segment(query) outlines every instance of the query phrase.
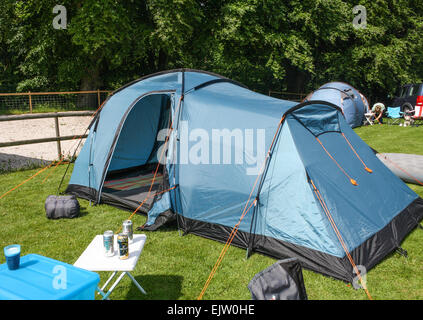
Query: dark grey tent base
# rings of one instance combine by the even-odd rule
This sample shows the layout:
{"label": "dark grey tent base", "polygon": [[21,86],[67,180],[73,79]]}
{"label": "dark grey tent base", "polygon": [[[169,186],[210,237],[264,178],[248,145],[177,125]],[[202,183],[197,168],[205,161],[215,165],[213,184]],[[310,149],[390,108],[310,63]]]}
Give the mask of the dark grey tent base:
{"label": "dark grey tent base", "polygon": [[[109,172],[104,183],[101,195],[100,203],[109,204],[127,210],[136,210],[145,199],[145,201],[139,211],[143,213],[147,213],[153,205],[156,199],[154,195],[162,189],[166,189],[168,185],[162,173],[164,168],[156,172],[157,163],[145,165]],[[69,185],[65,193],[72,194],[85,199],[95,201],[98,197],[98,192],[94,189],[78,185]]]}
{"label": "dark grey tent base", "polygon": [[[112,194],[102,193],[100,201],[101,204],[108,204],[119,208],[124,209],[129,211],[134,210],[138,207],[140,203],[136,204],[136,202],[132,201],[128,201],[123,198],[120,198]],[[90,201],[95,201],[97,198],[97,192],[95,189],[89,188],[83,186],[75,185],[69,185],[64,193],[74,195],[80,198]],[[149,209],[149,205],[145,205],[138,209],[140,213],[147,213]]]}
{"label": "dark grey tent base", "polygon": [[[109,194],[103,192],[100,200],[100,204],[104,204],[111,205],[120,209],[132,212],[137,209],[140,204],[141,203],[121,198],[113,194]],[[75,185],[69,185],[64,193],[74,195],[80,198],[85,199],[91,201],[95,201],[97,198],[97,192],[95,189],[89,188],[83,186]],[[175,220],[175,216],[172,211],[169,210],[159,215],[154,224],[149,226],[143,230],[152,231],[156,230],[163,225],[170,221]],[[137,214],[142,214],[146,215],[154,203],[156,199],[152,197],[150,201],[138,209]]]}
{"label": "dark grey tent base", "polygon": [[[232,244],[241,248],[247,249],[250,242],[252,251],[260,253],[278,259],[293,258],[297,258],[304,268],[341,280],[352,283],[356,275],[353,271],[353,267],[346,256],[342,258],[272,238],[259,235],[250,235],[250,233],[239,230],[233,240]],[[419,223],[423,218],[423,199],[417,198],[387,225],[373,236],[368,239],[361,245],[350,252],[355,264],[364,266],[367,271],[383,260],[387,255],[399,248],[402,241]],[[177,218],[181,229],[186,233],[190,233],[221,242],[226,243],[231,233],[232,228],[220,225],[194,220],[178,215]]]}
{"label": "dark grey tent base", "polygon": [[83,199],[91,201],[95,201],[95,200],[97,196],[97,190],[84,186],[69,184],[65,190],[65,194],[75,195],[76,196]]}
{"label": "dark grey tent base", "polygon": [[153,174],[156,170],[157,164],[148,164],[142,166],[130,168],[113,172],[109,172],[104,183],[101,196],[101,202],[104,203],[115,204],[121,207],[125,207],[129,210],[134,210],[138,208],[141,203],[143,203],[142,207],[139,209],[146,214],[151,208],[155,201],[154,194],[159,191],[163,184],[163,176],[161,173],[163,169],[154,176],[154,182],[153,179]]}

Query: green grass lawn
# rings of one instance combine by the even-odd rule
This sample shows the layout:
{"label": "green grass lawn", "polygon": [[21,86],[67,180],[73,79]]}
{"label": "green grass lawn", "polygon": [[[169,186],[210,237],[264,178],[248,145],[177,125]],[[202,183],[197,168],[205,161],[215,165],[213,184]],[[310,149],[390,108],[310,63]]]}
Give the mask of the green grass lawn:
{"label": "green grass lawn", "polygon": [[[122,223],[131,213],[106,205],[92,206],[86,201],[80,200],[82,216],[72,220],[48,220],[45,215],[44,202],[47,196],[54,193],[66,168],[63,164],[56,169],[49,169],[0,200],[0,248],[16,242],[22,245],[22,255],[35,253],[73,264],[96,234],[100,234],[109,229],[117,231]],[[175,224],[147,234],[147,242],[133,275],[147,291],[147,295],[142,295],[126,276],[111,295],[111,299],[197,299],[223,247],[223,244],[193,235],[180,236]],[[403,242],[402,247],[408,251],[408,259],[394,252],[367,274],[367,282],[369,290],[374,299],[423,299],[423,230],[415,229]],[[253,254],[249,259],[245,259],[245,250],[231,247],[202,299],[251,299],[247,284],[255,274],[272,264],[277,260],[258,254]],[[372,147],[380,152],[395,152],[423,154],[423,127],[404,128],[397,126],[377,125],[357,128],[357,133]],[[355,290],[350,286],[341,281],[332,279],[304,269],[304,279],[309,299],[367,299],[363,290]],[[34,174],[38,170],[27,170],[0,175],[0,195]],[[134,227],[143,224],[146,220],[145,216],[137,215],[133,217]],[[423,186],[409,185],[416,192],[423,198]],[[102,283],[108,278],[109,272],[99,272]],[[41,183],[51,170],[55,170],[45,183]],[[5,262],[3,254],[0,255],[0,264]]]}

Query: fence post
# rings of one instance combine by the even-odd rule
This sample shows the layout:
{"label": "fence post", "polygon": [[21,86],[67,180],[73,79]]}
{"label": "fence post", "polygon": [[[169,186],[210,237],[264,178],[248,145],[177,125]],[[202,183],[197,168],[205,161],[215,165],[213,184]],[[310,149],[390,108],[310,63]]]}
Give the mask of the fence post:
{"label": "fence post", "polygon": [[55,119],[55,124],[56,138],[58,139],[57,142],[58,159],[60,162],[60,160],[62,156],[61,145],[60,139],[59,122],[59,117],[57,116],[53,119]]}
{"label": "fence post", "polygon": [[29,91],[28,93],[29,97],[29,101],[30,113],[32,113],[32,103],[31,92]]}
{"label": "fence post", "polygon": [[97,93],[98,103],[97,107],[99,107],[101,103],[100,98],[100,91],[101,90],[97,89]]}

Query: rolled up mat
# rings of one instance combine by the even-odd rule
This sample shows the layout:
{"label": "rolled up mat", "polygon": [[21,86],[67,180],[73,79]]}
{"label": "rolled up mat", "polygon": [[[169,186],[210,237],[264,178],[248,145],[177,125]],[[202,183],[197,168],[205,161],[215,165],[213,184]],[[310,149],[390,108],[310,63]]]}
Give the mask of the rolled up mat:
{"label": "rolled up mat", "polygon": [[377,157],[398,177],[405,182],[419,185],[423,185],[423,155],[408,154],[396,153],[376,153]]}

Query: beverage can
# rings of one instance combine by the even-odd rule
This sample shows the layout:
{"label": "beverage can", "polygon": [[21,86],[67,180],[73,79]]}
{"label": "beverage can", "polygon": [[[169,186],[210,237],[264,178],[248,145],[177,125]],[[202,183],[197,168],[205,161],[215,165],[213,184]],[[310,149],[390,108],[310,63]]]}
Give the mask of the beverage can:
{"label": "beverage can", "polygon": [[122,229],[122,233],[127,234],[128,236],[129,241],[132,242],[133,238],[133,225],[131,220],[126,220],[123,222]]}
{"label": "beverage can", "polygon": [[114,255],[114,232],[110,230],[106,231],[105,231],[103,235],[103,240],[104,252],[106,256],[110,257]]}
{"label": "beverage can", "polygon": [[128,235],[124,233],[120,233],[117,238],[117,242],[119,251],[119,258],[123,260],[128,258],[129,256],[129,246]]}

